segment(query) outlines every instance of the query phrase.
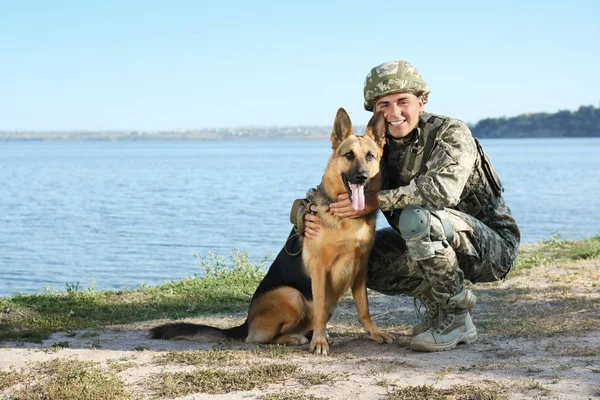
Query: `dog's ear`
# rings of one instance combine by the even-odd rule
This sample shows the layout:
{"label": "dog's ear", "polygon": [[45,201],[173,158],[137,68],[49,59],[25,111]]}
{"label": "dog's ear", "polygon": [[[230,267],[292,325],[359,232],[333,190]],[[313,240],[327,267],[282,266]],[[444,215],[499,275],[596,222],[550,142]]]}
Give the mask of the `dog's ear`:
{"label": "dog's ear", "polygon": [[343,108],[339,108],[335,118],[333,130],[331,136],[332,146],[333,152],[337,149],[342,141],[348,136],[353,134],[352,124],[350,118],[347,113]]}
{"label": "dog's ear", "polygon": [[383,149],[386,142],[385,135],[385,119],[382,112],[377,112],[372,116],[367,125],[365,136],[370,136],[377,144],[379,148]]}

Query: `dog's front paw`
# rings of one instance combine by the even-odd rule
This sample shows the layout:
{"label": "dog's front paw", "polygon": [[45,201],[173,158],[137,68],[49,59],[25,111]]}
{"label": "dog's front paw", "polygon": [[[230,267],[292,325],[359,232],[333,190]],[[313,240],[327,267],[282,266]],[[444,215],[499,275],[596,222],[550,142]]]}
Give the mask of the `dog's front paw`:
{"label": "dog's front paw", "polygon": [[378,343],[391,343],[393,342],[393,338],[390,334],[382,332],[378,330],[373,332],[369,335],[370,339]]}
{"label": "dog's front paw", "polygon": [[321,355],[325,355],[325,356],[329,354],[329,346],[327,340],[325,336],[321,337],[319,337],[313,336],[310,346],[311,346],[311,350],[314,354]]}

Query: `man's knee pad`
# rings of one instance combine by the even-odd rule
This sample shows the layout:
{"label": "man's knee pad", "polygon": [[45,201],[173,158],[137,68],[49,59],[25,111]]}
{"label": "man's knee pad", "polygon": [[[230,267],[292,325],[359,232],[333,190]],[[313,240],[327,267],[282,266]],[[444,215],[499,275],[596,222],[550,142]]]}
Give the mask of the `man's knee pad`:
{"label": "man's knee pad", "polygon": [[402,238],[406,240],[410,240],[421,236],[425,234],[429,234],[431,222],[431,215],[427,209],[414,205],[409,205],[400,213],[399,223],[399,227]]}
{"label": "man's knee pad", "polygon": [[399,220],[399,227],[401,235],[407,245],[410,258],[414,260],[422,260],[431,258],[435,255],[435,251],[449,247],[449,243],[453,237],[453,233],[452,226],[446,213],[444,210],[431,210],[415,205],[409,205],[401,212]]}

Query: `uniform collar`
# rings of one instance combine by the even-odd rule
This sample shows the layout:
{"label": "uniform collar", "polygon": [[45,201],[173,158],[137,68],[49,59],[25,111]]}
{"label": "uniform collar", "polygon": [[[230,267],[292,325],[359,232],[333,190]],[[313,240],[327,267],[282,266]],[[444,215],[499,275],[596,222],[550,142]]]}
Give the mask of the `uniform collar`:
{"label": "uniform collar", "polygon": [[417,125],[407,136],[403,138],[397,139],[390,135],[386,127],[386,136],[388,140],[388,143],[393,143],[400,146],[404,146],[413,143],[418,140],[422,133],[422,118]]}

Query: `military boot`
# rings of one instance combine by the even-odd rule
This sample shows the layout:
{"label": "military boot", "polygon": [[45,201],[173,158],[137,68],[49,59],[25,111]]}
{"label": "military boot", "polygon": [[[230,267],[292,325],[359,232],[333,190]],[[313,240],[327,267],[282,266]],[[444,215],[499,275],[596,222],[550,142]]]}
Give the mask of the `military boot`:
{"label": "military boot", "polygon": [[460,343],[464,343],[468,344],[476,339],[477,335],[476,329],[471,319],[467,305],[466,291],[463,287],[459,293],[451,297],[447,294],[438,293],[432,288],[430,295],[438,305],[436,318],[428,318],[431,324],[428,329],[413,337],[410,343],[411,349],[419,351],[439,351],[448,350],[456,347]]}
{"label": "military boot", "polygon": [[[419,322],[412,327],[413,337],[425,331],[437,321],[439,304],[433,297],[431,293],[431,286],[425,279],[421,283],[411,294],[414,298],[414,306]],[[468,311],[471,312],[476,302],[476,297],[471,290],[466,289],[465,294],[465,301]],[[425,307],[425,312],[420,311],[423,306]]]}

